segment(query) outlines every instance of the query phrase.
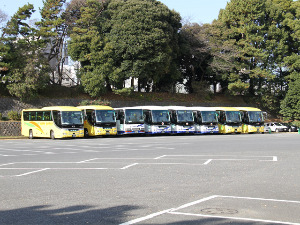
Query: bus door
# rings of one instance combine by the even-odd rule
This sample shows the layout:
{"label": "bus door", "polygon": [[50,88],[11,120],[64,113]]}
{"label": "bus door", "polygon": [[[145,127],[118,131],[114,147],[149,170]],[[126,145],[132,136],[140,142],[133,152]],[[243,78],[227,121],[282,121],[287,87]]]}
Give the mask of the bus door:
{"label": "bus door", "polygon": [[116,118],[117,130],[117,134],[124,134],[125,132],[125,115],[124,110],[116,110]]}

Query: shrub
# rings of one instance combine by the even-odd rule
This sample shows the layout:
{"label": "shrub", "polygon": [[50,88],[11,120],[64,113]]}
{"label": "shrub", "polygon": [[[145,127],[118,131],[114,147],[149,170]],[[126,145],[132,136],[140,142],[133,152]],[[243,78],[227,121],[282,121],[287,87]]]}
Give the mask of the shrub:
{"label": "shrub", "polygon": [[107,100],[95,99],[97,100],[84,100],[79,103],[79,106],[94,105],[98,105],[109,106],[112,104]]}
{"label": "shrub", "polygon": [[0,120],[2,120],[2,113],[0,113]]}
{"label": "shrub", "polygon": [[134,88],[133,90],[133,87],[129,88],[125,88],[117,90],[113,90],[114,93],[118,95],[125,96],[130,96],[133,92]]}
{"label": "shrub", "polygon": [[21,118],[20,112],[19,114],[17,111],[9,111],[8,114],[7,113],[9,119],[14,120],[20,120]]}

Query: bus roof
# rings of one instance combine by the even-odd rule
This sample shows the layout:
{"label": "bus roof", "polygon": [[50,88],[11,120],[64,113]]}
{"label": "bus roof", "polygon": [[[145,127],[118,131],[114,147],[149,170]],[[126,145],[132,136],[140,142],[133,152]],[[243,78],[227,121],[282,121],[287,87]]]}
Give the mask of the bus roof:
{"label": "bus roof", "polygon": [[24,109],[21,111],[45,111],[42,109],[34,108],[30,108],[28,109]]}
{"label": "bus roof", "polygon": [[51,106],[49,107],[44,107],[40,110],[51,110],[66,111],[80,111],[82,110],[76,107],[70,106]]}
{"label": "bus roof", "polygon": [[189,109],[197,111],[217,111],[211,107],[186,107]]}
{"label": "bus roof", "polygon": [[167,108],[169,110],[193,110],[189,108],[190,107],[182,106],[164,106],[164,108]]}
{"label": "bus roof", "polygon": [[260,109],[252,107],[234,107],[237,109],[241,111],[262,111]]}
{"label": "bus roof", "polygon": [[85,106],[77,106],[77,108],[83,109],[87,109],[102,110],[113,110],[113,108],[109,106],[95,105],[89,105]]}
{"label": "bus roof", "polygon": [[143,109],[148,110],[169,110],[163,106],[154,106],[150,105],[148,106],[139,106]]}
{"label": "bus roof", "polygon": [[237,108],[233,107],[209,107],[212,109],[218,111],[239,111]]}
{"label": "bus roof", "polygon": [[141,107],[143,106],[135,106],[133,107],[126,107],[114,108],[115,110],[128,109],[141,109],[142,110],[142,108]]}

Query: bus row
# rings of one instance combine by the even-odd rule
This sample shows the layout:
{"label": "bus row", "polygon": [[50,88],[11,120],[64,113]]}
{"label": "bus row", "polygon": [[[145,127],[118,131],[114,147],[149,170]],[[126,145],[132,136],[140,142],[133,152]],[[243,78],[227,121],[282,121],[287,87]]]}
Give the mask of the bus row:
{"label": "bus row", "polygon": [[139,106],[133,107],[113,108],[108,106],[90,105],[77,107],[65,106],[60,106],[46,107],[39,109],[23,109],[21,117],[21,131],[22,135],[31,138],[37,137],[60,138],[113,135],[144,134],[173,134],[188,133],[195,134],[218,133],[226,134],[233,133],[264,133],[264,114],[260,109],[251,107],[195,107],[173,106]]}

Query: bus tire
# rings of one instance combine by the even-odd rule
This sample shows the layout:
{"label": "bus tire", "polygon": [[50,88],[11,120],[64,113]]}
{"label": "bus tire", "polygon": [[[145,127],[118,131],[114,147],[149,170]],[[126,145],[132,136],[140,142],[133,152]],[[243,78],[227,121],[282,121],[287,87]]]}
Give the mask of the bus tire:
{"label": "bus tire", "polygon": [[87,138],[89,137],[88,129],[84,129],[84,137]]}
{"label": "bus tire", "polygon": [[51,130],[50,133],[50,137],[53,141],[55,139],[55,135],[53,130]]}
{"label": "bus tire", "polygon": [[33,132],[30,128],[29,133],[29,139],[33,139],[34,137],[33,136]]}

